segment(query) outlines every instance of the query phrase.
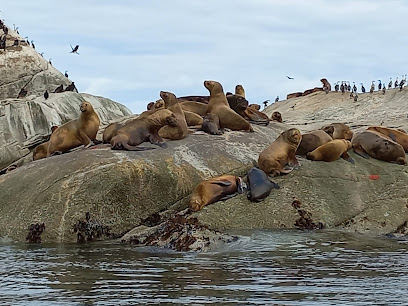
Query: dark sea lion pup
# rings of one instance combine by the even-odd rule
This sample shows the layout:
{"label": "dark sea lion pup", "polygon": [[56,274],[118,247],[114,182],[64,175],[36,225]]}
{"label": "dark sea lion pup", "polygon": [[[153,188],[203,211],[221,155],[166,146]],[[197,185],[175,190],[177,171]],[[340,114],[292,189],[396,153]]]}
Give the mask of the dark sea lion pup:
{"label": "dark sea lion pup", "polygon": [[271,120],[276,121],[281,123],[283,122],[281,113],[277,111],[276,111],[272,113]]}
{"label": "dark sea lion pup", "polygon": [[89,102],[82,102],[80,106],[80,115],[78,119],[72,120],[57,128],[51,135],[47,152],[47,158],[57,152],[66,152],[83,144],[86,148],[92,145],[98,131],[100,123],[100,119]]}
{"label": "dark sea lion pup", "polygon": [[264,171],[254,167],[249,171],[247,175],[248,183],[248,189],[247,198],[252,202],[259,202],[268,197],[271,192],[273,188],[280,189],[279,185],[273,182],[271,182]]}
{"label": "dark sea lion pup", "polygon": [[201,210],[205,206],[214,203],[221,200],[225,200],[230,198],[238,194],[244,192],[243,182],[241,178],[236,176],[230,175],[223,175],[218,177],[212,178],[201,182],[197,185],[193,191],[189,204],[190,209],[193,211],[197,211]]}
{"label": "dark sea lion pup", "polygon": [[209,114],[206,114],[203,121],[201,130],[209,134],[214,135],[221,135],[224,133],[223,132],[220,128],[219,120],[218,116],[212,113],[207,113]]}
{"label": "dark sea lion pup", "polygon": [[168,146],[158,134],[159,130],[166,125],[178,127],[178,122],[173,112],[167,109],[160,109],[150,115],[142,118],[135,119],[127,123],[121,128],[116,131],[116,135],[110,141],[112,149],[120,149],[132,151],[141,151],[155,149],[153,148],[148,148],[136,147],[140,144],[146,141],[150,141],[153,144],[165,148]]}
{"label": "dark sea lion pup", "polygon": [[273,176],[277,176],[281,174],[286,174],[290,173],[293,169],[288,170],[283,168],[286,165],[293,166],[299,164],[296,158],[295,154],[300,142],[302,138],[301,132],[297,128],[292,128],[281,133],[279,137],[260,153],[258,160],[258,167],[262,170],[268,175]]}

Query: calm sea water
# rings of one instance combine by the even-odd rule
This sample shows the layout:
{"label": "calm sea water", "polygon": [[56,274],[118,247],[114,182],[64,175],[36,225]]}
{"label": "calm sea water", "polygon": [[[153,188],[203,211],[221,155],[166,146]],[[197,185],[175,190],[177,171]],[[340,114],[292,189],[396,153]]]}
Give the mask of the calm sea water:
{"label": "calm sea water", "polygon": [[116,244],[112,242],[81,245],[72,244],[38,245],[17,244],[0,242],[0,305],[93,305],[186,304],[198,305],[214,303],[232,305],[408,305],[408,243],[392,239],[355,235],[332,231],[303,232],[299,231],[248,231],[239,233],[243,239],[220,250],[208,253],[174,252]]}

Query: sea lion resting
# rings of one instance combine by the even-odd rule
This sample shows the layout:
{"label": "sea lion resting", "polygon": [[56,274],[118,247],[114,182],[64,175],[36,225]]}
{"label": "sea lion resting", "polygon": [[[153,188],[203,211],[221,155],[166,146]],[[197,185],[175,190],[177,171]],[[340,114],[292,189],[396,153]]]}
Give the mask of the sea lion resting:
{"label": "sea lion resting", "polygon": [[405,152],[403,147],[389,138],[375,131],[371,130],[368,130],[355,134],[352,140],[353,151],[364,158],[370,158],[370,156],[379,160],[397,163],[403,165],[407,164]]}
{"label": "sea lion resting", "polygon": [[201,182],[194,188],[189,204],[190,209],[193,211],[197,211],[201,210],[205,206],[217,202],[217,201],[229,199],[239,193],[243,193],[243,183],[241,178],[236,176],[230,175],[223,175],[218,177],[212,178]]}
{"label": "sea lion resting", "polygon": [[396,129],[389,128],[378,126],[372,126],[367,128],[367,130],[371,131],[375,131],[388,137],[391,139],[395,142],[399,144],[403,147],[405,152],[408,152],[408,136],[406,133]]}
{"label": "sea lion resting", "polygon": [[100,123],[100,119],[89,102],[83,102],[80,106],[81,113],[78,119],[72,120],[57,128],[51,135],[47,151],[47,157],[59,152],[63,153],[81,145],[83,145],[87,148],[92,145],[98,131]]}
{"label": "sea lion resting", "polygon": [[350,127],[343,123],[333,123],[331,124],[323,127],[320,129],[324,131],[328,134],[334,139],[342,139],[351,140],[353,136],[353,132],[351,131]]}
{"label": "sea lion resting", "polygon": [[254,167],[249,171],[247,175],[248,185],[248,190],[247,197],[250,201],[255,202],[259,202],[268,197],[273,188],[280,189],[279,185],[273,182],[271,182],[264,171],[260,169]]}
{"label": "sea lion resting", "polygon": [[[34,150],[33,151],[33,161],[48,157],[47,156],[47,152],[49,143],[49,141],[47,141],[43,143],[36,146]],[[59,127],[57,126],[52,126],[51,129],[51,134]]]}
{"label": "sea lion resting", "polygon": [[121,149],[133,151],[137,151],[150,150],[155,148],[148,148],[136,147],[140,144],[146,141],[151,141],[149,142],[164,148],[168,146],[158,134],[159,130],[165,125],[173,126],[175,127],[179,126],[177,119],[173,112],[167,109],[159,109],[150,115],[141,118],[137,118],[127,123],[121,128],[116,131],[110,141],[112,149]]}
{"label": "sea lion resting", "polygon": [[320,146],[332,140],[333,140],[327,133],[321,130],[317,130],[302,134],[302,139],[297,149],[296,154],[299,155],[305,155],[309,152],[311,152]]}
{"label": "sea lion resting", "polygon": [[169,139],[174,140],[178,140],[182,139],[186,137],[188,133],[188,129],[186,120],[182,109],[179,104],[178,100],[174,94],[169,92],[161,91],[159,96],[164,100],[165,108],[173,112],[176,118],[178,123],[176,126],[172,126],[168,125],[161,128],[159,132],[160,137]]}
{"label": "sea lion resting", "polygon": [[289,173],[294,169],[287,170],[283,168],[286,165],[293,166],[299,164],[296,158],[295,153],[301,141],[302,137],[301,133],[297,128],[292,128],[281,133],[279,137],[260,153],[258,160],[258,167],[262,170],[268,175],[277,176],[281,174],[285,174]]}
{"label": "sea lion resting", "polygon": [[221,84],[215,81],[205,81],[204,85],[210,92],[210,99],[208,105],[207,113],[213,113],[219,117],[220,123],[220,128],[228,128],[232,130],[242,130],[250,132],[254,131],[251,125],[247,121],[234,111],[230,108],[226,97],[223,91]]}
{"label": "sea lion resting", "polygon": [[208,105],[204,103],[197,102],[191,101],[186,101],[184,102],[179,102],[181,107],[184,111],[187,111],[195,113],[203,117],[204,117],[207,111]]}
{"label": "sea lion resting", "polygon": [[319,161],[332,162],[336,160],[341,157],[346,160],[354,164],[354,160],[349,156],[347,152],[352,146],[350,141],[343,139],[334,139],[320,146],[311,152],[307,153],[306,158],[315,161]]}
{"label": "sea lion resting", "polygon": [[280,112],[276,111],[272,113],[271,120],[276,121],[281,123],[283,122],[282,117]]}

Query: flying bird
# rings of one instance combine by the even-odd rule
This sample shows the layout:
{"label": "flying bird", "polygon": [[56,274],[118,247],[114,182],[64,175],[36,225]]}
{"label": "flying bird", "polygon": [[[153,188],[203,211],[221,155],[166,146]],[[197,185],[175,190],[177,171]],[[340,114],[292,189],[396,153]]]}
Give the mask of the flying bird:
{"label": "flying bird", "polygon": [[74,53],[79,55],[79,53],[77,52],[79,48],[79,45],[76,45],[73,49],[72,45],[70,45],[72,50],[70,53]]}
{"label": "flying bird", "polygon": [[290,80],[293,80],[294,78],[289,76],[285,76]]}

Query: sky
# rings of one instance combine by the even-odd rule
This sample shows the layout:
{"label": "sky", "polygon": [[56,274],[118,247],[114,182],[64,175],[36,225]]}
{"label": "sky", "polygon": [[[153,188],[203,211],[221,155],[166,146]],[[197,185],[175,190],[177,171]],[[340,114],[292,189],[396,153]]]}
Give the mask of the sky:
{"label": "sky", "polygon": [[[321,85],[320,78],[327,78],[334,88],[335,81],[355,81],[359,89],[362,81],[368,91],[373,80],[388,83],[391,77],[395,80],[408,72],[406,21],[408,14],[408,0],[376,1],[345,0],[341,1],[323,0],[300,1],[296,0],[147,0],[143,1],[117,0],[113,1],[97,0],[73,0],[67,1],[35,0],[1,0],[0,16],[9,27],[17,26],[21,36],[34,40],[37,52],[43,52],[46,59],[52,58],[53,66],[63,72],[67,70],[79,91],[109,98],[125,105],[135,113],[145,111],[147,103],[159,99],[160,90],[173,92],[176,96],[193,95],[209,95],[203,84],[204,80],[216,80],[222,84],[225,92],[234,90],[236,84],[243,84],[249,103],[261,103],[268,98],[273,102],[277,95],[283,101],[288,93],[301,91]],[[75,44],[79,44],[79,55],[68,53]],[[294,80],[286,79],[290,75]]]}

